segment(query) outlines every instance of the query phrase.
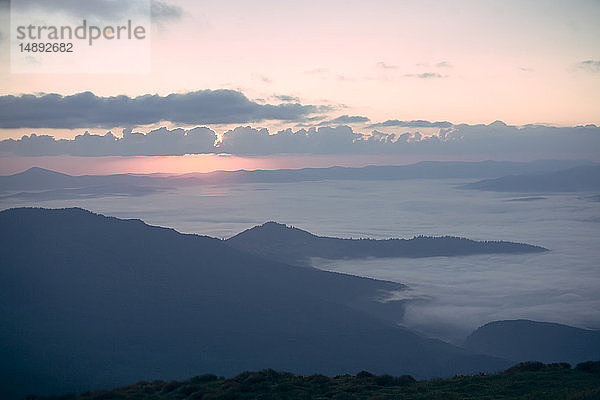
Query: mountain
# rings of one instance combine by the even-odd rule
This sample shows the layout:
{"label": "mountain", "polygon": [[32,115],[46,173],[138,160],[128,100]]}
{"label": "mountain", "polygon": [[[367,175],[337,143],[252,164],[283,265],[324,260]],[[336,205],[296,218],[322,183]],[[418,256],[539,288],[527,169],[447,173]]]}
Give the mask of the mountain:
{"label": "mountain", "polygon": [[268,222],[262,225],[251,228],[227,239],[227,244],[237,249],[256,254],[271,259],[302,265],[310,264],[310,257],[337,259],[375,257],[415,257],[456,256],[477,254],[542,252],[548,250],[542,247],[519,243],[500,241],[475,241],[463,238],[446,236],[442,237],[432,237],[420,236],[409,239],[389,239],[385,240],[363,239],[344,239],[329,237],[320,237],[303,230],[274,222]]}
{"label": "mountain", "polygon": [[588,360],[600,360],[600,330],[589,330],[553,323],[524,320],[508,320],[491,322],[475,330],[466,340],[465,347],[473,351],[519,361],[564,362],[577,363]]}
{"label": "mountain", "polygon": [[241,171],[218,171],[206,173],[192,173],[180,175],[176,177],[182,181],[224,183],[266,183],[316,181],[331,180],[395,180],[418,179],[481,178],[495,178],[510,174],[520,174],[549,172],[571,167],[591,164],[583,161],[549,160],[540,160],[529,162],[484,161],[476,162],[452,161],[425,161],[407,165],[392,166],[341,167],[290,169]]}
{"label": "mountain", "polygon": [[546,192],[565,192],[596,191],[600,191],[600,165],[596,165],[581,166],[563,170],[543,173],[520,175],[511,175],[493,179],[487,179],[464,185],[460,188],[505,192],[521,192],[525,193]]}
{"label": "mountain", "polygon": [[[354,376],[346,375],[331,378],[321,375],[302,376],[270,370],[243,373],[228,379],[209,374],[198,376],[181,382],[175,381],[168,382],[162,381],[142,382],[108,391],[98,391],[47,398],[47,400],[92,400],[103,399],[124,400],[150,398],[157,400],[184,399],[323,399],[327,398],[342,399],[396,399],[415,400],[438,399],[461,399],[472,400],[501,398],[505,400],[530,399],[560,400],[569,399],[597,399],[600,394],[600,362],[588,362],[580,364],[572,370],[569,364],[546,364],[531,362],[519,364],[495,375],[459,376],[450,379],[425,381],[417,381],[409,375],[397,377],[386,375],[379,376],[363,371]],[[30,400],[44,400],[35,397]]]}
{"label": "mountain", "polygon": [[16,174],[5,176],[0,176],[0,191],[28,190],[36,190],[59,189],[78,188],[90,186],[101,186],[110,184],[115,185],[123,185],[127,184],[132,185],[157,185],[159,182],[164,184],[164,178],[147,175],[120,174],[104,175],[86,175],[74,176],[38,167],[32,167],[25,171]]}
{"label": "mountain", "polygon": [[149,226],[138,220],[123,220],[99,215],[80,209],[59,209],[20,208],[0,211],[0,385],[5,399],[27,393],[44,394],[114,387],[143,379],[175,379],[207,372],[231,376],[246,370],[273,368],[297,373],[337,375],[368,369],[376,373],[409,374],[420,378],[498,370],[507,366],[507,361],[494,357],[477,355],[441,341],[425,338],[398,326],[403,310],[402,302],[378,302],[384,293],[403,289],[404,285],[286,265],[233,249],[224,241],[204,236],[181,234],[171,229]]}
{"label": "mountain", "polygon": [[91,175],[73,176],[37,167],[33,167],[23,172],[7,176],[0,176],[0,193],[3,193],[3,198],[17,198],[29,200],[54,200],[101,197],[110,196],[139,196],[149,194],[160,190],[164,190],[174,187],[163,177],[158,177],[151,175],[116,174],[112,175]]}
{"label": "mountain", "polygon": [[0,193],[4,193],[3,197],[33,200],[53,200],[113,196],[117,195],[138,196],[148,194],[160,190],[168,190],[176,187],[212,184],[261,183],[297,182],[333,180],[393,180],[416,179],[473,178],[495,178],[510,174],[538,173],[558,170],[563,168],[590,164],[582,161],[538,161],[523,163],[509,162],[483,161],[481,162],[424,162],[401,166],[369,166],[357,168],[349,167],[310,168],[299,169],[218,171],[204,173],[193,173],[174,175],[149,174],[145,175],[136,174],[90,175],[73,176],[37,167],[31,168],[23,172],[7,176],[0,176]]}

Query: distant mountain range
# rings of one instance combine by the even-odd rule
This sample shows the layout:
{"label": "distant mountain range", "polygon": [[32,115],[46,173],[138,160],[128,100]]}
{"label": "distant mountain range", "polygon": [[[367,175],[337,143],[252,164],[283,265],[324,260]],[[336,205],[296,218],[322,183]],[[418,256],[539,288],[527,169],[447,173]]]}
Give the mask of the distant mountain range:
{"label": "distant mountain range", "polygon": [[532,193],[573,192],[600,191],[600,165],[589,165],[576,167],[564,170],[540,173],[519,175],[513,175],[492,179],[487,179],[461,186],[465,189],[472,189],[502,192],[511,192]]}
{"label": "distant mountain range", "polygon": [[508,320],[491,322],[477,329],[467,338],[464,347],[477,353],[488,354],[516,361],[523,361],[534,360],[548,363],[555,362],[568,362],[574,364],[589,360],[600,360],[600,330],[589,330],[553,323],[524,320]]}
{"label": "distant mountain range", "polygon": [[401,166],[368,166],[360,168],[343,167],[240,171],[218,171],[206,173],[193,173],[167,176],[158,174],[141,175],[137,174],[91,175],[73,176],[36,167],[31,168],[23,172],[7,176],[0,176],[0,198],[18,198],[32,200],[53,200],[113,196],[139,196],[176,187],[211,184],[299,182],[331,180],[385,180],[471,178],[497,178],[512,174],[524,174],[552,172],[567,168],[592,164],[587,162],[573,161],[497,162],[493,161],[481,162],[424,162]]}
{"label": "distant mountain range", "polygon": [[345,239],[317,236],[303,230],[274,222],[268,222],[262,225],[251,228],[228,239],[226,243],[234,248],[270,259],[302,265],[309,265],[311,257],[338,259],[375,257],[418,257],[451,256],[500,253],[527,253],[548,251],[544,248],[527,244],[502,241],[475,241],[463,238],[446,236],[442,237],[434,237],[420,236],[409,239],[391,239],[385,240],[363,239]]}
{"label": "distant mountain range", "polygon": [[501,370],[510,364],[508,360],[474,353],[438,340],[428,339],[397,325],[403,314],[403,302],[378,302],[385,293],[403,290],[403,285],[289,265],[235,249],[225,241],[203,236],[181,234],[171,229],[149,226],[138,220],[124,220],[102,216],[80,209],[60,209],[21,208],[0,211],[0,384],[5,399],[30,393],[44,394],[116,386],[142,380],[182,378],[208,372],[229,376],[248,370],[271,368],[306,374],[319,373],[334,375],[369,370],[375,373],[408,374],[420,378]]}

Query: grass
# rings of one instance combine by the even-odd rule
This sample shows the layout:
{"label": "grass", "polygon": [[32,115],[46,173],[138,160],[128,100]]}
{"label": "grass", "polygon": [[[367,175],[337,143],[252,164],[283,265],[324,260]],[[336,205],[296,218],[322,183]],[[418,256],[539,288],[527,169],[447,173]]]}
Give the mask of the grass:
{"label": "grass", "polygon": [[386,399],[435,400],[538,399],[585,400],[600,399],[600,362],[579,363],[575,369],[568,364],[544,364],[536,362],[520,363],[501,373],[489,375],[459,376],[453,378],[417,381],[410,376],[393,377],[388,375],[378,376],[363,371],[355,376],[347,375],[332,377],[320,375],[303,376],[269,370],[254,372],[245,372],[233,378],[224,378],[208,374],[195,377],[185,381],[164,381],[142,382],[108,391],[104,390],[58,396],[42,397],[28,396],[29,400],[134,400],[151,399],[160,400],[183,399],[190,400],[233,399],[360,399],[381,400]]}

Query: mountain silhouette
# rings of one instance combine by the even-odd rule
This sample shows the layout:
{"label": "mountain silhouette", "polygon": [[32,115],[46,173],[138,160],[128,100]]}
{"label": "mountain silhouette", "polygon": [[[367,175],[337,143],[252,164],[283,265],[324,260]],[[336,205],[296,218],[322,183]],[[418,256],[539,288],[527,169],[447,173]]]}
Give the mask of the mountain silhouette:
{"label": "mountain silhouette", "polygon": [[595,165],[580,166],[558,171],[520,175],[511,175],[493,179],[487,179],[461,186],[464,189],[472,189],[503,192],[521,192],[525,193],[548,192],[565,192],[596,191],[600,191],[600,165],[594,164]]}
{"label": "mountain silhouette", "polygon": [[491,322],[477,329],[466,339],[465,347],[473,351],[497,356],[517,361],[566,362],[574,364],[590,360],[600,360],[600,330],[587,330],[554,323],[525,320],[507,320]]}
{"label": "mountain silhouette", "polygon": [[181,234],[171,229],[147,225],[139,220],[123,220],[99,215],[80,209],[58,209],[21,208],[0,211],[0,327],[0,384],[4,389],[3,397],[109,388],[143,379],[179,379],[207,372],[230,376],[244,371],[271,368],[306,374],[317,373],[332,375],[357,372],[366,368],[374,373],[409,374],[419,378],[499,370],[510,365],[505,359],[474,354],[441,341],[426,338],[396,325],[404,310],[399,302],[382,303],[377,301],[384,292],[404,289],[404,285],[286,265],[234,249],[221,240],[199,235]]}
{"label": "mountain silhouette", "polygon": [[0,192],[3,198],[16,198],[28,200],[57,200],[104,197],[109,196],[141,196],[174,187],[164,177],[149,175],[117,174],[111,175],[88,175],[74,176],[37,167],[33,167],[23,172],[7,176],[0,176]]}
{"label": "mountain silhouette", "polygon": [[346,239],[317,236],[306,231],[271,221],[259,226],[251,228],[227,239],[227,244],[237,249],[253,253],[264,257],[296,264],[307,265],[312,257],[335,259],[340,259],[374,257],[414,257],[457,256],[479,254],[502,253],[523,253],[548,251],[544,248],[527,244],[501,241],[475,241],[468,239],[448,236],[438,237],[417,236],[411,239],[389,239],[385,240],[363,239]]}
{"label": "mountain silhouette", "polygon": [[204,173],[191,173],[175,175],[147,174],[122,174],[73,176],[37,167],[16,174],[0,177],[0,193],[3,197],[33,200],[56,200],[111,196],[118,195],[137,196],[176,187],[212,184],[267,183],[299,182],[333,180],[365,180],[369,181],[386,180],[466,178],[497,178],[505,175],[549,172],[589,163],[580,161],[542,160],[530,162],[501,162],[493,161],[471,162],[448,162],[426,161],[408,165],[392,166],[339,167],[266,170],[215,171]]}

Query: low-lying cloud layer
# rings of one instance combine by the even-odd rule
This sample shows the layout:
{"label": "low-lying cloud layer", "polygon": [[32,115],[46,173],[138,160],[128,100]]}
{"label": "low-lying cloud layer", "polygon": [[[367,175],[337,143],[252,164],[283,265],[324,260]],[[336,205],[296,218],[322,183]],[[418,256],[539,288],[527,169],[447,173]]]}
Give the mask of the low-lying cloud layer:
{"label": "low-lying cloud layer", "polygon": [[[509,126],[498,121],[489,125],[455,125],[445,122],[409,121],[388,121],[376,125],[382,129],[389,128],[408,127],[404,133],[383,132],[375,129],[370,133],[360,133],[347,126],[330,127],[326,126],[295,130],[288,129],[272,134],[266,129],[241,126],[225,132],[220,139],[216,132],[207,127],[198,127],[191,129],[158,129],[144,134],[125,129],[121,138],[110,132],[100,135],[86,133],[77,136],[73,139],[57,139],[48,135],[26,135],[19,139],[7,139],[0,142],[0,153],[30,156],[60,155],[99,156],[122,155],[170,155],[224,153],[240,155],[307,154],[387,154],[434,159],[462,158],[477,159],[531,159],[558,158],[598,160],[600,145],[600,128],[594,125],[564,128],[533,125],[522,127]],[[435,134],[421,132],[419,127],[428,131],[435,130]]]}
{"label": "low-lying cloud layer", "polygon": [[67,96],[56,94],[10,96],[0,96],[0,128],[10,129],[27,128],[47,128],[66,129],[146,125],[166,121],[185,125],[246,123],[267,120],[294,121],[302,121],[310,115],[327,111],[329,107],[286,102],[278,105],[260,104],[249,99],[239,91],[221,89],[219,90],[203,90],[181,94],[157,95],[100,97],[90,92],[85,92]]}

